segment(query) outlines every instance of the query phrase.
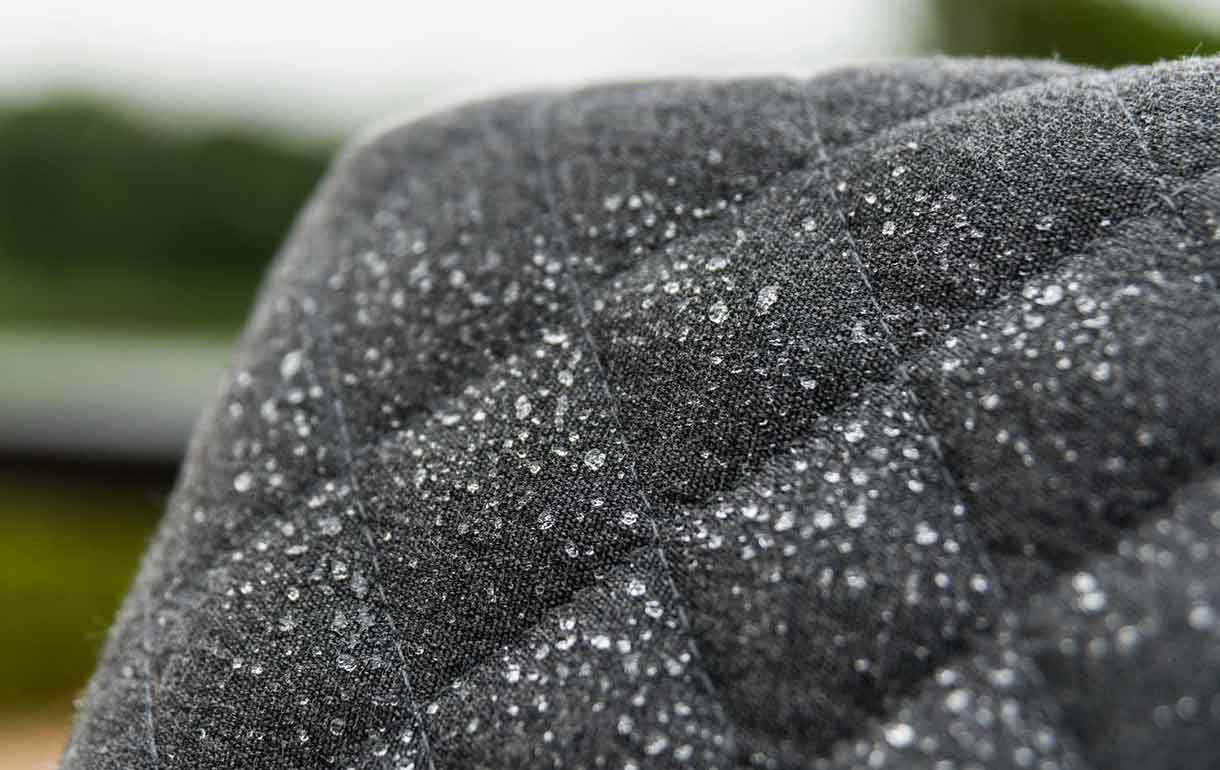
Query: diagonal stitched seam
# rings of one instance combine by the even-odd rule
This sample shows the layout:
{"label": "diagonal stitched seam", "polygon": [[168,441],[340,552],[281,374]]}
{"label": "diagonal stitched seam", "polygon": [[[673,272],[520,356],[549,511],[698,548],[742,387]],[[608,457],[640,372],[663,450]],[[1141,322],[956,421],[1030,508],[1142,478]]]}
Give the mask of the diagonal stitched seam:
{"label": "diagonal stitched seam", "polygon": [[[333,407],[338,425],[338,434],[362,532],[367,542],[374,575],[377,582],[377,593],[386,614],[387,622],[393,637],[393,645],[400,667],[403,682],[410,705],[411,714],[419,728],[423,755],[430,770],[435,769],[427,727],[414,694],[392,606],[386,595],[378,558],[378,549],[368,525],[368,520],[358,476],[352,456],[352,448],[345,407],[342,398],[342,387],[337,376],[338,363],[334,353],[333,342],[323,317],[305,312],[306,319],[314,319],[313,324],[320,337],[319,350],[327,362],[332,396]],[[312,364],[306,367],[314,384],[321,388]],[[309,334],[306,330],[306,343],[309,344]]]}
{"label": "diagonal stitched seam", "polygon": [[[894,333],[886,319],[883,307],[860,256],[858,247],[833,182],[818,123],[811,105],[807,105],[807,115],[817,144],[816,151],[821,161],[822,172],[829,191],[830,198],[845,235],[849,255],[871,305],[876,312],[888,346],[896,359],[897,380],[914,406],[915,415],[921,427],[929,436],[936,456],[938,467],[957,500],[963,503],[959,484],[952,474],[944,457],[938,433],[932,429],[925,416],[922,404],[918,397],[907,365],[909,357],[904,358],[897,346]],[[985,559],[983,566],[996,577],[994,568],[989,559]],[[987,557],[986,551],[979,548],[980,556]],[[969,517],[962,517],[969,523]]]}
{"label": "diagonal stitched seam", "polygon": [[[726,729],[726,752],[730,757],[736,754],[735,726],[724,710],[723,699],[707,671],[686,610],[686,600],[678,589],[660,533],[656,510],[639,476],[636,459],[621,423],[618,400],[614,394],[590,325],[580,288],[570,274],[565,272],[565,284],[578,314],[581,330],[592,357],[611,415],[611,422],[618,435],[618,441],[627,456],[631,480],[647,513],[652,540],[652,547],[659,560],[664,580],[674,598],[674,607],[683,630],[686,646],[694,661],[696,676],[711,699],[716,717]],[[539,166],[540,187],[547,210],[544,216],[551,220],[551,230],[565,251],[570,251],[566,230],[556,203],[554,184],[551,178],[552,167],[546,152],[545,135],[549,120],[553,119],[552,100],[544,100],[536,109],[536,122],[532,125],[533,147]]]}
{"label": "diagonal stitched seam", "polygon": [[[939,433],[933,430],[927,419],[908,367],[897,346],[894,333],[885,319],[884,309],[871,282],[830,174],[830,164],[827,158],[816,115],[811,105],[806,100],[806,110],[811,129],[817,144],[817,151],[831,200],[845,234],[849,254],[871,304],[875,310],[889,346],[898,362],[897,379],[913,406],[913,411],[921,427],[929,437],[942,478],[959,506],[966,510],[965,501],[959,484],[943,454]],[[963,515],[961,519],[964,530],[978,556],[980,567],[987,573],[1001,606],[1006,606],[1006,593],[998,571],[977,532],[977,524],[970,515]],[[1035,661],[1029,655],[1017,655],[1036,692],[1041,693],[1053,703],[1057,701]],[[969,637],[963,637],[963,642],[970,644]]]}
{"label": "diagonal stitched seam", "polygon": [[147,590],[144,605],[143,618],[142,645],[144,649],[145,670],[144,687],[144,699],[148,749],[154,768],[160,768],[158,747],[156,737],[154,691],[156,685],[153,667],[153,647],[150,634],[152,619],[152,588],[150,583]]}
{"label": "diagonal stitched seam", "polygon": [[1143,133],[1138,127],[1127,102],[1122,96],[1113,78],[1108,76],[1103,78],[1108,90],[1112,95],[1120,108],[1129,127],[1132,131],[1141,149],[1152,168],[1155,182],[1160,186],[1163,181],[1157,171],[1157,165],[1150,148]]}
{"label": "diagonal stitched seam", "polygon": [[[1126,101],[1122,96],[1113,77],[1107,73],[1096,78],[1104,83],[1105,90],[1110,93],[1121,110],[1126,122],[1151,169],[1154,183],[1162,199],[1172,211],[1172,202],[1164,193],[1165,185],[1157,169],[1157,164],[1144,135],[1138,127]],[[1020,628],[1019,621],[1014,620],[1015,625],[1012,641],[1013,647],[1019,651],[1018,660],[1022,663],[1035,687],[1042,693],[1045,699],[1052,703],[1062,712],[1062,702],[1051,688],[1049,681],[1040,667],[1030,647],[1030,642]],[[1079,758],[1090,767],[1096,765],[1088,756],[1088,746],[1077,732],[1061,720],[1056,720],[1056,728],[1071,736],[1080,750]],[[1175,495],[1169,494],[1169,500]],[[1180,483],[1178,489],[1182,488]]]}

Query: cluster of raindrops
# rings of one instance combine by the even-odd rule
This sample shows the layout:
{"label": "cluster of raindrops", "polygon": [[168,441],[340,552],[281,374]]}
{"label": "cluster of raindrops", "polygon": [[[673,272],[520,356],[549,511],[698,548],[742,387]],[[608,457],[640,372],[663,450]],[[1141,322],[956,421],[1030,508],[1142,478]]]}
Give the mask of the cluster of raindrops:
{"label": "cluster of raindrops", "polygon": [[591,728],[618,735],[627,749],[624,757],[601,756],[589,759],[599,765],[614,761],[625,767],[647,768],[657,762],[698,760],[701,767],[728,767],[728,744],[707,691],[700,686],[693,671],[694,661],[678,616],[667,610],[666,577],[658,577],[656,557],[648,556],[638,565],[619,569],[531,631],[521,642],[506,648],[494,659],[452,683],[425,711],[436,724],[452,726],[438,737],[456,756],[477,757],[483,762],[502,740],[524,733],[541,735],[533,760],[543,766],[563,767],[568,742]]}
{"label": "cluster of raindrops", "polygon": [[1056,720],[1055,704],[1047,702],[1027,673],[1029,665],[1015,650],[988,642],[982,650],[963,661],[937,670],[919,693],[906,700],[893,717],[885,721],[874,721],[859,739],[841,742],[820,766],[846,770],[908,767],[912,764],[941,768],[979,768],[999,766],[1045,770],[1072,770],[1085,767],[1072,736],[1065,737]]}

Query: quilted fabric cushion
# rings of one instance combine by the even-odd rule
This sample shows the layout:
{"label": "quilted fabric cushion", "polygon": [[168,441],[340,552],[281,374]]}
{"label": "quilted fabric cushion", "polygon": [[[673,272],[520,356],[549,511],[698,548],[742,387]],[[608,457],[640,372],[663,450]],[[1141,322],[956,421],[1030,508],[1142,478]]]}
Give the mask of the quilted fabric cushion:
{"label": "quilted fabric cushion", "polygon": [[227,383],[199,427],[159,532],[112,632],[63,761],[64,770],[406,768],[1215,768],[1220,751],[1220,146],[1220,61],[1194,59],[1104,73],[1055,63],[929,60],[847,69],[804,81],[662,82],[502,99],[387,130],[350,146],[296,224],[265,287]]}

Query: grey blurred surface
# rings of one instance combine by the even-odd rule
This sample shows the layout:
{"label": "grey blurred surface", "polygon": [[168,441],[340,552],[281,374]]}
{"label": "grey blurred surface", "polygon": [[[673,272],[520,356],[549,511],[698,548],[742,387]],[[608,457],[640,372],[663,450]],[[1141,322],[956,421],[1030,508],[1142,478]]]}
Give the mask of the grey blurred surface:
{"label": "grey blurred surface", "polygon": [[231,345],[218,340],[0,332],[0,452],[46,452],[63,451],[138,459],[162,460],[180,457],[200,409],[218,385]]}

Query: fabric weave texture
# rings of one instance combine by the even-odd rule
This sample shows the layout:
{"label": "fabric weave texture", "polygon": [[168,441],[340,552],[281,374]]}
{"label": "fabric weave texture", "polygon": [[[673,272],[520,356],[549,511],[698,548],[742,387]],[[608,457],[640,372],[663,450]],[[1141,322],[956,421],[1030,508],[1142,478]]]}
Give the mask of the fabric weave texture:
{"label": "fabric weave texture", "polygon": [[395,127],[351,144],[299,218],[266,283],[229,377],[198,428],[158,533],[111,633],[61,766],[65,770],[443,768],[1220,768],[1220,60],[1193,59],[1105,72],[1048,62],[931,59],[852,68],[807,79],[659,82],[506,98]]}

